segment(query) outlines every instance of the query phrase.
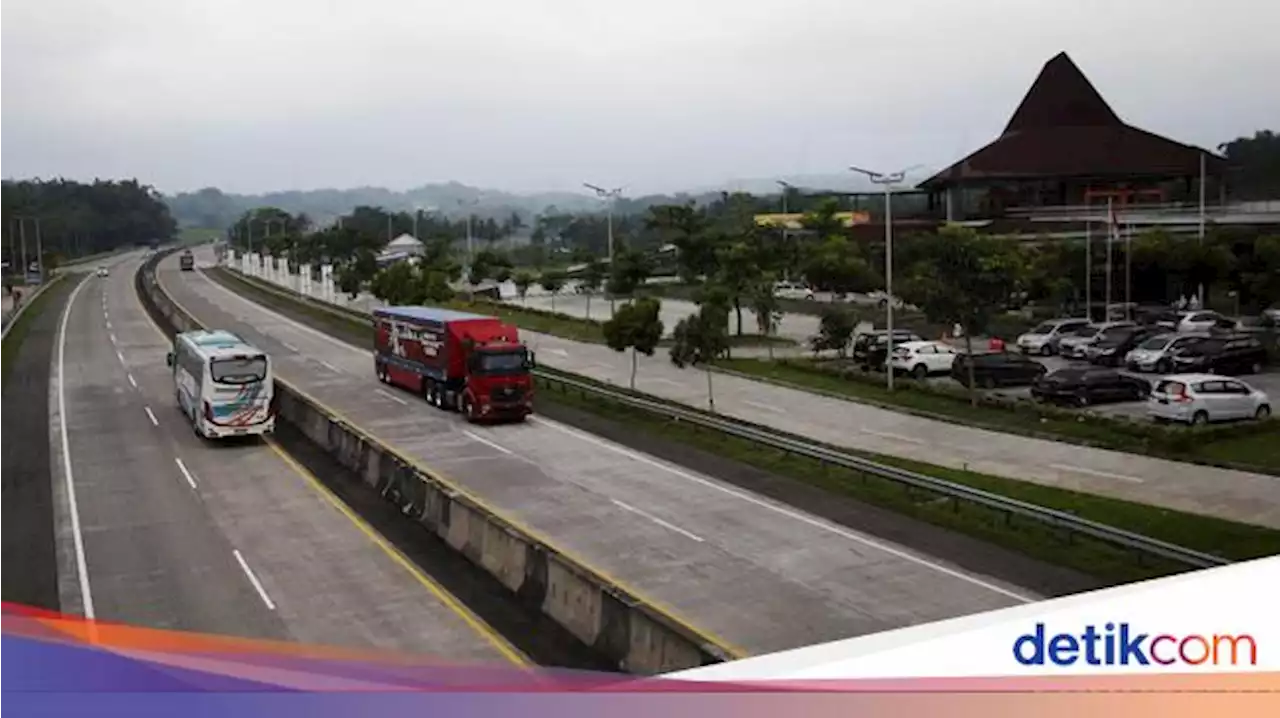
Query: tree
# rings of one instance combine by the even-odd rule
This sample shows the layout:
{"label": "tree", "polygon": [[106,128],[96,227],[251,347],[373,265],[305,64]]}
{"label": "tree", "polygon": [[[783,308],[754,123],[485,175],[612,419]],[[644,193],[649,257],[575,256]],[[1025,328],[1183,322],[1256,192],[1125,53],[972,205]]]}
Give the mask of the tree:
{"label": "tree", "polygon": [[[1019,281],[1017,251],[1009,242],[996,237],[980,235],[970,228],[950,224],[936,233],[915,239],[921,244],[916,260],[907,268],[902,294],[904,300],[920,307],[930,321],[949,326],[957,323],[964,329],[967,354],[972,355],[972,336],[986,331],[994,309],[1002,308]],[[976,405],[973,371],[973,363],[969,362],[968,384],[972,403]]]}
{"label": "tree", "polygon": [[604,279],[605,273],[604,265],[594,257],[589,257],[579,279],[579,285],[586,296],[586,318],[590,319],[591,298],[595,292],[599,291]]}
{"label": "tree", "polygon": [[803,273],[809,284],[820,290],[838,293],[867,292],[881,286],[881,278],[854,244],[846,237],[833,235],[820,242],[811,246],[803,261]]}
{"label": "tree", "polygon": [[713,273],[717,267],[716,246],[707,233],[708,224],[704,213],[691,202],[686,204],[654,206],[649,209],[650,214],[646,221],[646,227],[656,232],[662,241],[672,243],[677,249],[677,265],[681,278],[688,282],[694,282]]}
{"label": "tree", "polygon": [[555,300],[557,295],[565,285],[566,277],[562,271],[556,270],[544,272],[540,279],[540,284],[543,289],[550,293],[552,302],[552,311],[555,312]]}
{"label": "tree", "polygon": [[415,303],[410,301],[411,297],[415,292],[414,284],[419,280],[415,268],[407,262],[397,262],[377,272],[371,283],[370,291],[378,299],[389,305],[401,305]]}
{"label": "tree", "polygon": [[1259,130],[1251,137],[1241,137],[1219,145],[1218,149],[1223,154],[1233,174],[1228,182],[1237,192],[1251,198],[1268,199],[1280,192],[1280,135],[1270,130]]}
{"label": "tree", "polygon": [[783,317],[775,289],[775,277],[771,274],[765,273],[751,286],[748,296],[749,305],[756,318],[758,332],[765,338],[770,361],[774,359],[774,349],[772,338],[776,335]]}
{"label": "tree", "polygon": [[727,305],[713,301],[702,304],[697,312],[681,320],[673,330],[673,343],[670,350],[671,361],[678,367],[702,365],[706,372],[709,408],[715,411],[711,366],[715,359],[727,351],[729,344],[727,329]]}
{"label": "tree", "polygon": [[1246,262],[1242,263],[1240,274],[1241,291],[1250,305],[1261,308],[1280,304],[1280,235],[1270,235],[1258,238],[1254,243],[1251,254]]}
{"label": "tree", "polygon": [[614,260],[610,268],[606,291],[612,296],[631,296],[640,287],[644,285],[653,272],[653,262],[646,253],[624,247],[615,252]]}
{"label": "tree", "polygon": [[348,263],[339,266],[336,270],[334,280],[340,291],[347,294],[353,300],[358,297],[362,287],[362,282],[361,277],[354,264]]}
{"label": "tree", "polygon": [[621,353],[630,347],[632,362],[630,380],[630,386],[634,391],[639,352],[651,357],[663,335],[664,327],[660,317],[660,302],[653,298],[639,298],[620,307],[602,327],[607,346]]}
{"label": "tree", "polygon": [[535,280],[532,274],[527,271],[522,270],[515,273],[513,280],[519,297],[523,303],[527,295],[529,289]]}
{"label": "tree", "polygon": [[821,316],[818,336],[811,338],[811,345],[815,353],[825,350],[834,350],[841,359],[846,358],[849,345],[858,322],[858,318],[853,312],[842,306],[831,306],[824,308]]}

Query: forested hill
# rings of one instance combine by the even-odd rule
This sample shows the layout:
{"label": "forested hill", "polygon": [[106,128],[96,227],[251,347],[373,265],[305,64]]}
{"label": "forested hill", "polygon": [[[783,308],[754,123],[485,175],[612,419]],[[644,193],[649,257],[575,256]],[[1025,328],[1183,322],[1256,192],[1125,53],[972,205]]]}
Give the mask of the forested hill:
{"label": "forested hill", "polygon": [[4,245],[6,260],[11,246],[26,240],[28,258],[34,256],[38,236],[47,257],[46,266],[55,266],[60,259],[87,255],[113,250],[127,245],[146,244],[154,240],[166,240],[176,235],[177,225],[168,208],[154,189],[135,180],[108,181],[96,180],[90,184],[58,179],[54,180],[4,180],[0,194],[7,240]]}

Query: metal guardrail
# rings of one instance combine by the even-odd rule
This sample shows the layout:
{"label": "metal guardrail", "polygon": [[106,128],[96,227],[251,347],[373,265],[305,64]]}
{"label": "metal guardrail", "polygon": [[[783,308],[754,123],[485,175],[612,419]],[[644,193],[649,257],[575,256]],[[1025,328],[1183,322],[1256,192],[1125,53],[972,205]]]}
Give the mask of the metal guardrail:
{"label": "metal guardrail", "polygon": [[[880,463],[738,419],[712,415],[627,393],[575,378],[570,373],[541,369],[534,371],[540,379],[666,418],[719,432],[792,454],[852,470],[959,501],[963,501],[1003,513],[1007,516],[1017,516],[1072,533],[1085,536],[1142,554],[1159,557],[1195,568],[1205,568],[1231,564],[1231,560],[1187,548],[1080,517],[1070,513],[1033,504],[994,493]],[[353,320],[368,321],[369,315],[360,311],[323,302],[260,280],[257,284],[287,297]],[[250,282],[257,278],[244,277]]]}

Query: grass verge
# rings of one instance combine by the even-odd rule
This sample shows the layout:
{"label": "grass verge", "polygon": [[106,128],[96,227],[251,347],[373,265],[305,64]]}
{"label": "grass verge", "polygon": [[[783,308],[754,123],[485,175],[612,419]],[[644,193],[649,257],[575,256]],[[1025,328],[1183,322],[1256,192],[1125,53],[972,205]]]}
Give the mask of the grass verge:
{"label": "grass verge", "polygon": [[717,361],[718,367],[751,377],[941,420],[1004,432],[1071,442],[1129,452],[1280,475],[1280,444],[1274,438],[1280,426],[1277,420],[1205,427],[1166,427],[1113,417],[1085,416],[1078,412],[1020,400],[987,400],[974,407],[962,391],[948,391],[903,378],[894,392],[887,391],[881,374],[863,374],[857,370],[841,372],[822,368],[809,359],[766,360],[746,358]]}
{"label": "grass verge", "polygon": [[59,288],[56,284],[67,281],[66,275],[58,275],[50,283],[31,303],[16,320],[8,333],[4,336],[3,344],[0,348],[0,386],[7,385],[9,377],[26,336],[29,332],[35,318],[47,305]]}
{"label": "grass verge", "polygon": [[[778,451],[716,432],[698,429],[601,398],[562,391],[553,378],[561,372],[542,369],[552,379],[540,379],[540,401],[558,402],[610,419],[789,478],[988,541],[1048,562],[1072,568],[1109,582],[1131,581],[1176,572],[1179,565],[1137,557],[1122,549],[1081,536],[1069,536],[1057,530],[980,507],[959,504],[924,491],[907,490],[897,483]],[[834,447],[844,452],[1040,505],[1234,560],[1242,560],[1280,553],[1280,531],[1100,496]],[[217,269],[209,274],[232,290],[357,346],[371,346],[371,336],[366,323],[303,303]],[[564,376],[629,394],[625,389],[572,374]],[[689,410],[688,406],[638,393],[645,398]]]}

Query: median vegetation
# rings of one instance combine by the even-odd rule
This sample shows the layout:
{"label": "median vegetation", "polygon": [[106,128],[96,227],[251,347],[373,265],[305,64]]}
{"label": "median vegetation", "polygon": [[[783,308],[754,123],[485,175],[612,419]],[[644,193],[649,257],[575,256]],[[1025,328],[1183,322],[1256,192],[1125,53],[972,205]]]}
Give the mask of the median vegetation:
{"label": "median vegetation", "polygon": [[[954,503],[927,492],[913,491],[883,479],[788,454],[750,442],[635,410],[594,394],[580,394],[555,381],[557,375],[619,391],[618,387],[543,367],[539,400],[563,404],[674,441],[729,458],[780,476],[970,535],[1051,563],[1069,567],[1111,583],[1138,580],[1179,570],[1178,566],[1133,556],[1112,546],[982,508]],[[1084,493],[835,447],[847,453],[1000,494],[1231,559],[1241,560],[1280,553],[1280,531]],[[232,290],[357,346],[370,346],[368,324],[355,316],[349,316],[294,298],[283,291],[223,270],[212,270],[211,276]],[[616,338],[617,346],[646,348],[644,337],[624,334]],[[684,405],[637,393],[645,399],[689,409]]]}
{"label": "median vegetation", "polygon": [[[33,298],[27,300],[29,304],[14,321],[3,338],[0,360],[0,386],[7,386],[10,375],[14,368],[24,342],[38,315],[52,302],[57,302],[55,295],[61,296],[69,285],[65,275],[57,275]],[[27,288],[28,294],[38,291],[33,288]],[[21,307],[14,307],[13,312],[19,312]],[[69,281],[74,285],[74,280]]]}

